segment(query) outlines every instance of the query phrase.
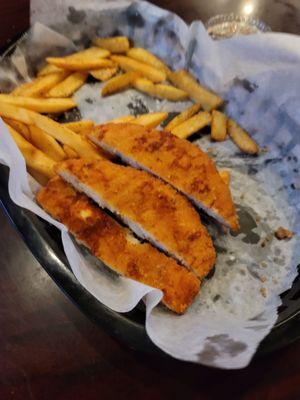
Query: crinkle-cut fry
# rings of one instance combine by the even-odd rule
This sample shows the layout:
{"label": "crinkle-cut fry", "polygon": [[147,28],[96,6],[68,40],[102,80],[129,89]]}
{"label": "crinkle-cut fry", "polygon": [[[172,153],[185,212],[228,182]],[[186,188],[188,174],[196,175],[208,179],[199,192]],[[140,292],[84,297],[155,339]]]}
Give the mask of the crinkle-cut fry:
{"label": "crinkle-cut fry", "polygon": [[70,75],[64,80],[57,85],[52,88],[46,95],[46,97],[51,98],[63,98],[72,96],[86,81],[88,76],[88,72],[75,72]]}
{"label": "crinkle-cut fry", "polygon": [[15,130],[19,133],[28,141],[30,141],[30,131],[29,126],[19,121],[9,118],[3,118],[4,122]]}
{"label": "crinkle-cut fry", "polygon": [[31,82],[26,82],[22,84],[17,86],[16,88],[12,90],[10,94],[14,96],[23,96],[23,93],[33,85],[34,81],[29,81]]}
{"label": "crinkle-cut fry", "polygon": [[63,112],[76,107],[76,102],[72,99],[58,98],[56,99],[52,98],[48,99],[42,98],[14,96],[5,94],[0,94],[0,104],[5,103],[28,109],[34,111],[41,113],[56,113]]}
{"label": "crinkle-cut fry", "polygon": [[118,67],[112,67],[108,68],[103,68],[89,71],[90,75],[94,77],[94,78],[103,82],[104,81],[106,81],[112,78],[118,71]]}
{"label": "crinkle-cut fry", "polygon": [[71,148],[67,145],[63,145],[63,149],[68,159],[69,158],[79,158],[78,152],[77,154],[72,148]]}
{"label": "crinkle-cut fry", "polygon": [[166,73],[163,71],[153,67],[153,66],[144,63],[125,56],[111,56],[111,59],[117,63],[121,69],[125,70],[126,71],[135,71],[141,74],[155,83],[159,83],[165,81],[166,79]]}
{"label": "crinkle-cut fry", "polygon": [[153,97],[162,99],[166,99],[170,101],[180,101],[184,100],[188,97],[187,93],[173,86],[162,84],[154,84],[153,82],[146,78],[139,77],[134,80],[133,84],[134,88]]}
{"label": "crinkle-cut fry", "polygon": [[119,117],[105,123],[120,123],[131,122],[135,120],[135,117],[132,115],[127,115]]}
{"label": "crinkle-cut fry", "polygon": [[84,70],[87,71],[94,69],[111,67],[115,66],[115,63],[106,58],[110,55],[109,51],[95,47],[92,47],[85,50],[63,57],[50,57],[46,58],[47,62],[52,65],[69,70],[80,71]]}
{"label": "crinkle-cut fry", "polygon": [[54,176],[54,168],[56,163],[50,158],[41,151],[34,146],[25,139],[19,133],[9,126],[8,127],[9,131],[15,142],[23,155],[27,165],[30,168],[48,179]]}
{"label": "crinkle-cut fry", "polygon": [[229,171],[227,170],[223,170],[223,169],[218,171],[224,183],[228,186],[230,185],[231,176]]}
{"label": "crinkle-cut fry", "polygon": [[171,133],[175,135],[180,138],[185,139],[211,123],[211,115],[209,112],[203,111],[205,112],[200,112],[196,114],[171,130]]}
{"label": "crinkle-cut fry", "polygon": [[139,61],[143,62],[159,69],[167,73],[171,72],[170,71],[169,67],[160,59],[152,53],[149,51],[142,48],[132,47],[134,48],[129,49],[127,53],[127,56],[136,60]]}
{"label": "crinkle-cut fry", "polygon": [[227,116],[223,113],[219,111],[215,110],[212,111],[211,133],[211,139],[215,141],[222,141],[226,140],[227,134]]}
{"label": "crinkle-cut fry", "polygon": [[138,75],[135,71],[130,71],[112,78],[106,82],[102,88],[101,92],[102,96],[106,96],[123,90],[127,88],[132,86],[133,82],[138,76]]}
{"label": "crinkle-cut fry", "polygon": [[95,125],[95,124],[93,121],[89,120],[80,120],[82,121],[78,121],[63,123],[63,127],[64,126],[76,133],[80,134],[80,135],[84,136],[92,130]]}
{"label": "crinkle-cut fry", "polygon": [[94,159],[100,159],[104,157],[97,149],[84,138],[55,121],[47,117],[33,111],[3,103],[0,109],[0,116],[14,119],[29,125],[35,125],[42,129],[61,143],[69,145],[73,149],[82,157]]}
{"label": "crinkle-cut fry", "polygon": [[65,71],[61,68],[57,67],[54,65],[46,64],[37,74],[38,77],[47,75],[53,73],[62,72]]}
{"label": "crinkle-cut fry", "polygon": [[254,155],[258,154],[260,150],[258,145],[257,144],[249,135],[246,131],[242,128],[232,119],[228,118],[228,133],[231,139],[236,145],[239,149],[248,154]]}
{"label": "crinkle-cut fry", "polygon": [[65,159],[66,155],[64,151],[54,138],[46,133],[41,129],[34,125],[29,125],[30,133],[30,142],[36,147],[43,152],[49,157],[55,161],[61,161]]}
{"label": "crinkle-cut fry", "polygon": [[117,37],[99,38],[95,38],[93,42],[94,45],[107,50],[111,52],[112,53],[125,53],[129,50],[130,46],[130,44],[128,38],[124,36],[115,36]]}
{"label": "crinkle-cut fry", "polygon": [[190,118],[194,115],[200,110],[201,106],[200,104],[193,104],[193,105],[184,110],[170,121],[166,126],[164,129],[165,131],[170,132],[177,126],[184,122],[185,121]]}
{"label": "crinkle-cut fry", "polygon": [[153,113],[143,114],[135,118],[134,120],[130,121],[132,123],[145,126],[147,128],[154,128],[161,124],[168,116],[168,112],[157,112]]}
{"label": "crinkle-cut fry", "polygon": [[66,71],[62,72],[53,73],[43,76],[39,77],[32,81],[32,85],[29,86],[22,91],[21,95],[24,97],[41,97],[46,93],[53,87],[59,83],[63,80],[69,75],[69,71]]}
{"label": "crinkle-cut fry", "polygon": [[194,77],[189,73],[185,70],[182,69],[168,74],[168,79],[177,87],[187,92],[191,99],[195,101],[196,103],[200,103],[204,110],[209,111],[218,107],[223,103],[223,99],[216,94],[207,89],[200,85]]}

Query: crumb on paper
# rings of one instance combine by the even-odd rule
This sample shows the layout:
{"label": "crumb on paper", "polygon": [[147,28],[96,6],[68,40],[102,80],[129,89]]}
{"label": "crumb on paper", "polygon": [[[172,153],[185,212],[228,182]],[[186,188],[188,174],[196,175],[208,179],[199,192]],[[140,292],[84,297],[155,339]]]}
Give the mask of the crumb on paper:
{"label": "crumb on paper", "polygon": [[267,277],[265,276],[261,276],[260,279],[261,282],[264,283],[267,281]]}
{"label": "crumb on paper", "polygon": [[295,234],[291,231],[285,228],[281,227],[279,227],[275,232],[274,234],[275,236],[278,240],[291,239],[294,235]]}
{"label": "crumb on paper", "polygon": [[264,287],[263,286],[260,290],[260,292],[263,297],[267,297],[267,289]]}
{"label": "crumb on paper", "polygon": [[272,239],[272,235],[270,234],[269,234],[262,240],[261,244],[261,248],[262,247],[264,248]]}
{"label": "crumb on paper", "polygon": [[261,267],[266,268],[268,267],[268,265],[266,261],[263,261],[260,263]]}
{"label": "crumb on paper", "polygon": [[240,199],[243,200],[244,200],[245,196],[245,193],[243,193],[240,195]]}

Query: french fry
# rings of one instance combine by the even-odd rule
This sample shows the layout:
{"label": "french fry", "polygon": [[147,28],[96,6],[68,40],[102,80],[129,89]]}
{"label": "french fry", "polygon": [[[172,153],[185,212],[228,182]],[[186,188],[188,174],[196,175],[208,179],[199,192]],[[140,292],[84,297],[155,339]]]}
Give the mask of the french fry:
{"label": "french fry", "polygon": [[224,183],[228,186],[230,185],[231,176],[229,171],[225,170],[219,170],[219,174],[221,177]]}
{"label": "french fry", "polygon": [[91,143],[89,143],[86,139],[60,124],[44,116],[37,114],[34,118],[35,124],[46,131],[50,135],[62,143],[70,146],[74,150],[83,158],[100,159],[104,157],[99,152]]}
{"label": "french fry", "polygon": [[3,117],[11,118],[29,125],[35,125],[40,128],[60,142],[68,145],[80,155],[81,157],[95,159],[100,159],[104,157],[95,147],[82,137],[55,121],[47,117],[33,111],[3,103],[0,108],[0,116]]}
{"label": "french fry", "polygon": [[126,71],[134,71],[138,72],[155,83],[158,83],[163,81],[166,80],[166,73],[163,71],[153,67],[153,66],[144,63],[125,56],[111,56],[111,59],[117,63],[121,69],[122,69]]}
{"label": "french fry", "polygon": [[217,141],[223,141],[226,139],[227,135],[227,116],[223,113],[219,111],[215,110],[212,111],[211,133],[211,139]]}
{"label": "french fry", "polygon": [[76,133],[80,134],[80,135],[84,136],[89,132],[91,131],[95,124],[93,121],[89,120],[80,120],[82,121],[77,121],[65,123],[63,123],[63,127],[64,126]]}
{"label": "french fry", "polygon": [[44,177],[48,179],[54,176],[54,168],[56,163],[50,158],[45,155],[45,154],[30,143],[25,139],[16,131],[12,128],[8,126],[9,131],[15,142],[23,155],[27,165],[33,170],[40,174]]}
{"label": "french fry", "polygon": [[30,141],[30,131],[29,126],[19,121],[9,118],[3,118],[4,122],[15,130],[19,133],[28,141]]}
{"label": "french fry", "polygon": [[9,104],[3,103],[0,108],[0,116],[6,118],[13,119],[17,121],[19,121],[27,125],[29,125],[33,124],[33,117],[36,113],[30,110],[23,108],[15,106]]}
{"label": "french fry", "polygon": [[95,47],[90,48],[73,54],[65,57],[49,57],[45,60],[50,64],[64,69],[77,71],[88,70],[111,67],[115,66],[115,63],[105,58],[110,55],[109,51]]}
{"label": "french fry", "polygon": [[88,76],[88,73],[84,72],[75,72],[70,75],[64,80],[57,85],[52,88],[46,95],[46,97],[51,98],[62,98],[69,97],[75,92],[85,83]]}
{"label": "french fry", "polygon": [[187,98],[187,93],[181,90],[169,85],[161,84],[155,84],[148,79],[144,78],[136,78],[133,83],[134,88],[153,97],[162,99],[166,99],[172,101],[181,101]]}
{"label": "french fry", "polygon": [[63,145],[63,149],[68,159],[69,158],[79,158],[78,152],[77,154],[72,148],[71,148],[67,145]]}
{"label": "french fry", "polygon": [[115,37],[103,38],[98,38],[94,39],[93,43],[94,45],[107,50],[111,52],[112,53],[126,53],[128,50],[130,46],[128,38],[124,36],[119,36]]}
{"label": "french fry", "polygon": [[32,86],[34,81],[29,81],[31,82],[26,82],[16,87],[10,94],[14,96],[23,96],[23,93]]}
{"label": "french fry", "polygon": [[136,60],[150,65],[167,73],[171,72],[170,71],[169,67],[162,61],[156,56],[150,52],[142,48],[138,48],[134,47],[127,51],[127,56]]}
{"label": "french fry", "polygon": [[209,111],[218,107],[223,103],[223,99],[214,93],[203,87],[198,83],[194,77],[185,70],[179,70],[168,74],[168,79],[177,87],[187,92],[191,99],[195,101],[196,103],[200,103],[204,110]]}
{"label": "french fry", "polygon": [[89,71],[90,75],[94,77],[96,79],[102,81],[107,81],[107,80],[112,78],[117,72],[118,71],[118,67],[112,67],[110,68],[104,68],[96,70],[93,70]]}
{"label": "french fry", "polygon": [[54,65],[47,64],[47,65],[42,68],[37,74],[38,77],[47,75],[53,73],[61,72],[65,71],[61,68],[57,67]]}
{"label": "french fry", "polygon": [[27,169],[28,173],[39,183],[43,186],[45,186],[47,183],[49,179],[48,177],[36,171],[32,168],[28,166]]}
{"label": "french fry", "polygon": [[131,122],[135,120],[135,117],[132,115],[125,115],[127,116],[122,116],[107,122],[108,123],[124,123]]}
{"label": "french fry", "polygon": [[69,71],[65,71],[63,72],[53,73],[51,74],[39,77],[32,81],[32,85],[27,88],[28,89],[23,90],[22,95],[24,97],[41,97],[46,93],[53,87],[63,80],[69,75]]}
{"label": "french fry", "polygon": [[132,71],[125,73],[112,78],[106,82],[101,91],[102,96],[106,96],[123,90],[131,86],[136,77],[138,76],[136,72]]}
{"label": "french fry", "polygon": [[128,122],[132,123],[142,125],[146,127],[147,128],[154,128],[158,126],[160,124],[167,118],[168,114],[169,113],[163,112],[157,112],[155,113],[150,113],[141,115],[137,117],[133,120]]}
{"label": "french fry", "polygon": [[200,110],[201,106],[200,104],[194,104],[191,106],[183,111],[170,121],[164,129],[165,131],[170,132],[177,126],[184,122],[185,121],[190,118]]}
{"label": "french fry", "polygon": [[181,138],[185,139],[211,123],[211,114],[208,112],[199,112],[193,116],[171,130],[171,133]]}
{"label": "french fry", "polygon": [[0,94],[0,107],[4,103],[9,104],[28,109],[34,111],[42,113],[54,113],[66,111],[75,107],[76,107],[76,103],[71,99],[63,99],[65,98],[57,99],[50,99],[27,97],[15,96],[3,94]]}
{"label": "french fry", "polygon": [[233,120],[229,118],[228,119],[228,132],[231,139],[236,145],[239,149],[248,154],[254,155],[258,154],[260,150],[258,145],[257,144],[249,135],[246,131],[242,128]]}
{"label": "french fry", "polygon": [[41,129],[34,125],[29,126],[30,132],[30,141],[33,145],[44,153],[49,157],[55,161],[61,161],[66,158],[66,154],[61,147],[54,138],[46,133]]}

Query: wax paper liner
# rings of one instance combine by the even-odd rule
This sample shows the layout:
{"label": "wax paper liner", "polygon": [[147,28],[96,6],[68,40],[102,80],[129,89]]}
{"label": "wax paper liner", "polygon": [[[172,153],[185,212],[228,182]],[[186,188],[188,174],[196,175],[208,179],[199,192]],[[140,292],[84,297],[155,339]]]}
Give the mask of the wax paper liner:
{"label": "wax paper liner", "polygon": [[[212,144],[207,135],[196,136],[194,142],[210,153],[219,167],[229,169],[232,177],[231,188],[241,222],[241,231],[237,234],[222,235],[211,222],[206,222],[214,240],[218,256],[214,275],[204,282],[195,302],[183,316],[178,316],[160,306],[156,306],[161,299],[161,292],[138,283],[115,275],[74,243],[64,228],[44,213],[34,202],[32,180],[28,182],[23,158],[11,139],[5,127],[1,124],[0,158],[10,169],[9,189],[11,197],[18,205],[28,208],[62,230],[63,244],[73,271],[79,281],[100,301],[120,313],[130,310],[143,298],[146,304],[146,330],[153,342],[163,350],[176,358],[222,368],[241,368],[248,364],[261,340],[269,333],[277,319],[277,309],[281,302],[279,294],[290,288],[297,273],[299,258],[300,205],[299,192],[300,187],[299,172],[300,142],[299,126],[300,86],[300,38],[290,35],[270,33],[215,42],[211,40],[200,22],[195,22],[189,27],[176,15],[144,2],[137,2],[119,9],[119,2],[72,1],[63,3],[57,0],[51,3],[51,13],[43,13],[50,4],[33,1],[32,20],[49,24],[56,32],[39,24],[35,25],[11,58],[2,61],[0,69],[0,85],[6,92],[20,82],[31,78],[42,65],[45,55],[67,53],[83,47],[96,35],[126,34],[136,43],[151,50],[174,68],[185,67],[192,71],[203,83],[222,95],[227,101],[226,112],[252,133],[262,147],[267,147],[258,158],[242,155],[230,141]],[[173,103],[151,99],[132,90],[102,99],[99,93],[100,83],[87,83],[75,94],[79,111],[66,113],[65,119],[92,118],[99,123],[120,115],[160,110],[178,111],[190,103]],[[281,225],[297,233],[292,240],[279,242],[274,236],[274,231]]]}

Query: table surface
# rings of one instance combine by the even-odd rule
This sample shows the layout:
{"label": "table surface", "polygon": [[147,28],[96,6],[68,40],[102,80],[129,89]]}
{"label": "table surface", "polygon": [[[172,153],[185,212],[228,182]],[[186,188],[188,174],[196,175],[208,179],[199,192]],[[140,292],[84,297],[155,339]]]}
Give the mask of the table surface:
{"label": "table surface", "polygon": [[[159,359],[132,351],[108,336],[88,319],[66,298],[33,257],[15,231],[4,212],[0,211],[0,399],[73,399],[113,399],[117,398],[148,399],[167,399],[171,398],[204,399],[224,398],[233,399],[300,399],[300,341],[265,358],[253,362],[247,369],[236,371],[221,371],[168,359]],[[193,19],[206,20],[213,15],[228,12],[241,12],[246,4],[254,3],[254,15],[268,23],[273,30],[300,33],[300,0],[184,0],[159,0],[154,2],[177,13],[189,22]],[[0,0],[0,46],[26,28],[29,22],[29,8],[27,0]]]}

